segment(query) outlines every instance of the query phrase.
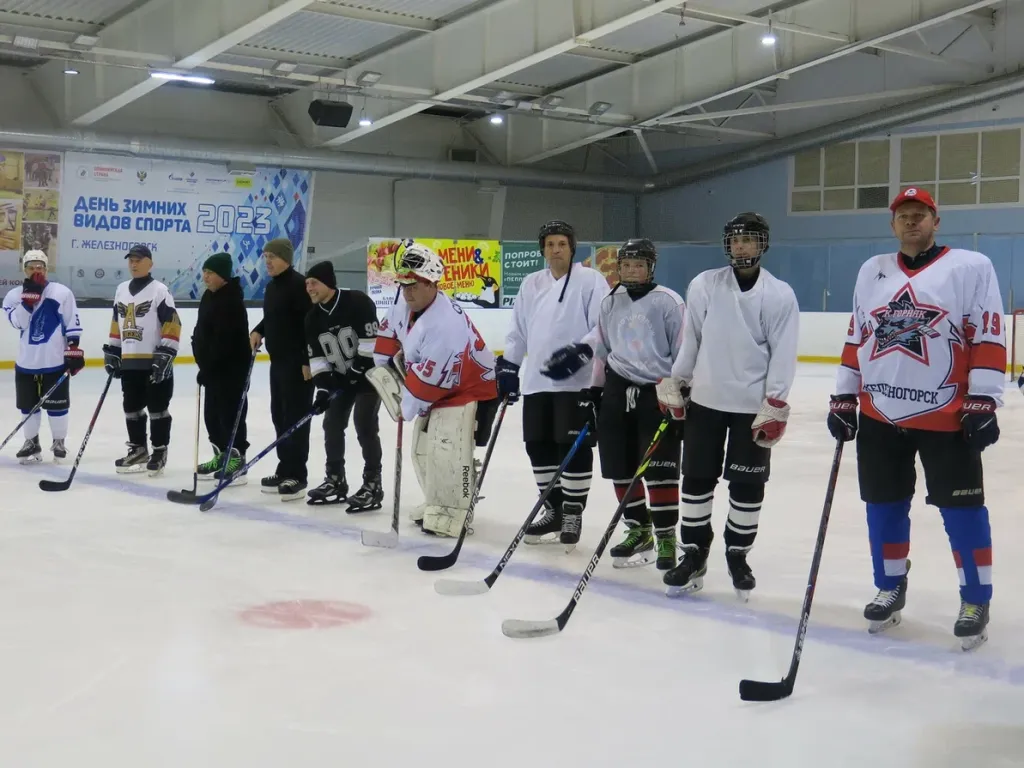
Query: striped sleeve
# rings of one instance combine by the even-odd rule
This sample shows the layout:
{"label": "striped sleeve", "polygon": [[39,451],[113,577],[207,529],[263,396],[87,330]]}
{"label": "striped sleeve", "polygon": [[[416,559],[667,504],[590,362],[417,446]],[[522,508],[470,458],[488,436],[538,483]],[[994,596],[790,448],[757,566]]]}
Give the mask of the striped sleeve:
{"label": "striped sleeve", "polygon": [[157,317],[161,325],[159,346],[173,351],[177,354],[181,333],[181,322],[172,297],[168,292],[164,292],[157,309]]}
{"label": "striped sleeve", "polygon": [[1007,361],[1005,324],[1003,320],[1003,303],[994,267],[986,258],[977,273],[977,281],[970,306],[965,308],[964,327],[969,346],[968,379],[968,395],[992,397],[999,405],[1003,405],[1003,395]]}
{"label": "striped sleeve", "polygon": [[841,361],[837,375],[836,395],[860,395],[862,380],[858,355],[860,350],[867,338],[866,325],[862,323],[860,319],[861,315],[857,292],[855,288],[853,299],[853,305],[846,339],[841,354]]}

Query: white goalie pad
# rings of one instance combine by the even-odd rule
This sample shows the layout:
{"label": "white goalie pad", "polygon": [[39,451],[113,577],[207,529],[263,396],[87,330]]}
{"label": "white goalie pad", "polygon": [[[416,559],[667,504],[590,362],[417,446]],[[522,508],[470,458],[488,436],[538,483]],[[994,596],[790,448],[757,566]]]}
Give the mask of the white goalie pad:
{"label": "white goalie pad", "polygon": [[466,405],[432,409],[426,436],[425,474],[427,483],[424,489],[426,505],[423,523],[423,529],[442,536],[457,537],[469,512],[475,488],[476,474],[473,458],[474,438],[477,403],[473,402]]}
{"label": "white goalie pad", "polygon": [[397,371],[390,365],[372,367],[364,376],[379,395],[384,406],[391,418],[396,422],[401,418],[402,412],[401,404],[405,389]]}

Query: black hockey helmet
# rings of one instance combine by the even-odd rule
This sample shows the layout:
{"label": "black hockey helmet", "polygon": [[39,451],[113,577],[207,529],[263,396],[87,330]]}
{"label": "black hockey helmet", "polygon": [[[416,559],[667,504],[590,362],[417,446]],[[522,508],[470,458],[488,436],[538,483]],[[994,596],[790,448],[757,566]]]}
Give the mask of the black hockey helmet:
{"label": "black hockey helmet", "polygon": [[643,283],[649,283],[653,281],[657,258],[656,247],[652,241],[646,238],[633,238],[628,240],[619,248],[617,256],[617,263],[619,267],[620,283],[626,286],[642,283],[628,283],[621,278],[621,262],[626,259],[642,259],[646,261],[648,267],[647,276]]}
{"label": "black hockey helmet", "polygon": [[563,235],[569,240],[570,248],[573,256],[575,256],[577,247],[577,240],[575,232],[571,225],[561,220],[552,220],[543,225],[539,230],[538,238],[540,249],[543,255],[546,237],[553,235]]}
{"label": "black hockey helmet", "polygon": [[[759,263],[761,256],[768,251],[770,242],[770,228],[766,218],[754,212],[746,212],[737,215],[725,224],[723,235],[723,243],[725,252],[734,268],[749,268],[755,266]],[[731,251],[731,238],[745,235],[755,238],[757,246],[757,255],[748,257],[744,256],[734,256]]]}

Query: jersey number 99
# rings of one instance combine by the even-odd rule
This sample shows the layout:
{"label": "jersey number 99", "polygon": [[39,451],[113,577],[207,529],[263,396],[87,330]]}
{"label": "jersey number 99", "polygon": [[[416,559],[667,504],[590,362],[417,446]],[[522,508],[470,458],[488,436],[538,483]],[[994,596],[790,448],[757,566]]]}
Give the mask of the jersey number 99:
{"label": "jersey number 99", "polygon": [[358,353],[358,338],[351,327],[346,326],[339,330],[337,334],[326,332],[318,336],[318,341],[324,352],[325,358],[333,365],[337,372],[342,374],[346,373],[351,366],[351,362]]}

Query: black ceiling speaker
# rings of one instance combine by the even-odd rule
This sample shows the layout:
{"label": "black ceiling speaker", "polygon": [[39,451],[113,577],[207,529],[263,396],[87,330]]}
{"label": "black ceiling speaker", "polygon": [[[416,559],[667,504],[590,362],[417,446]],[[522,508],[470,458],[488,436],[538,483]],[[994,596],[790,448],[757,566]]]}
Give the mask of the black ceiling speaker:
{"label": "black ceiling speaker", "polygon": [[339,128],[344,128],[348,126],[353,113],[353,106],[346,102],[319,100],[315,100],[310,103],[307,113],[315,125]]}

